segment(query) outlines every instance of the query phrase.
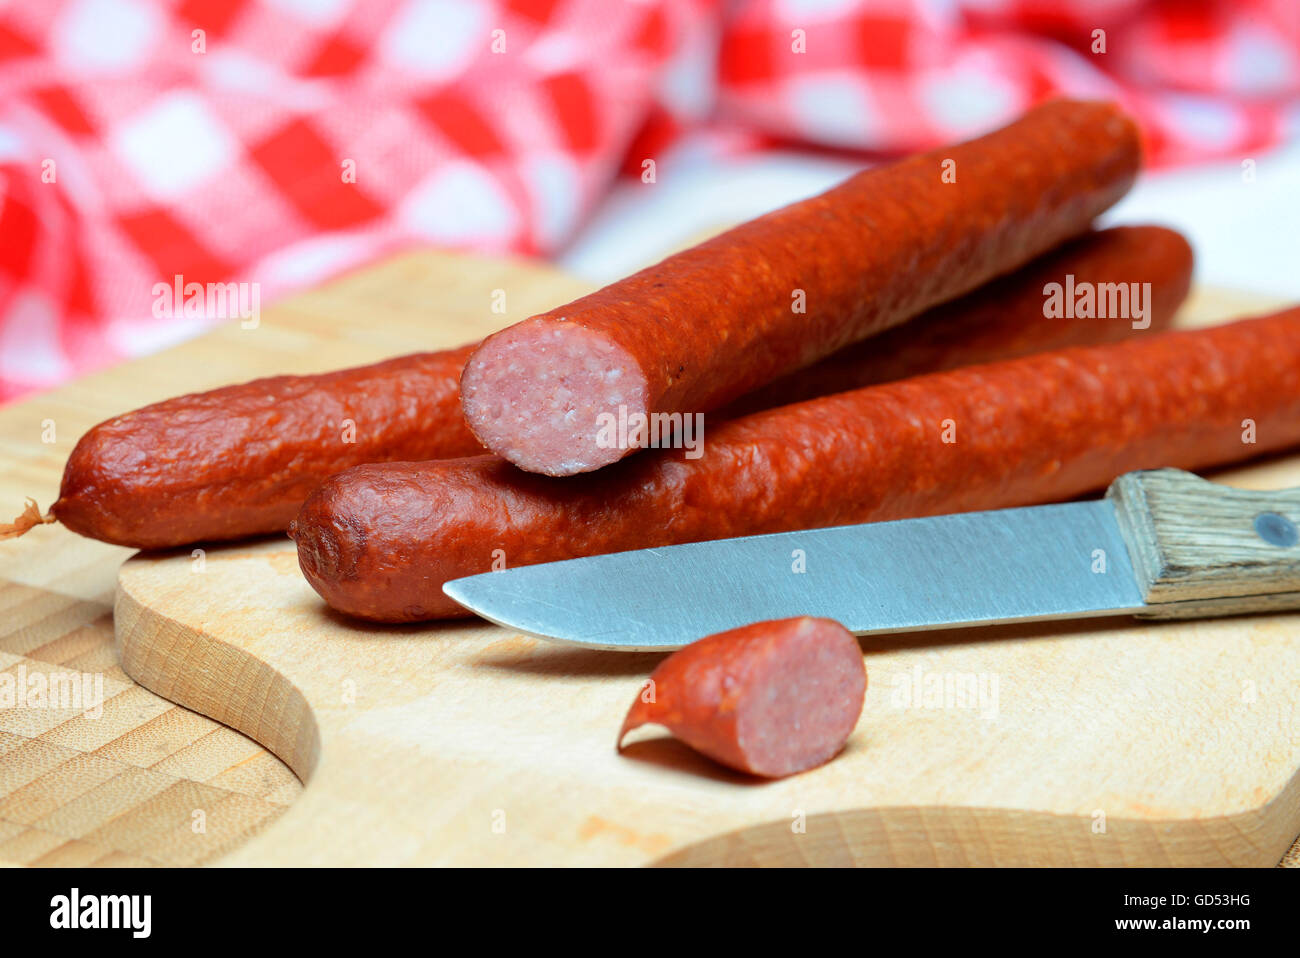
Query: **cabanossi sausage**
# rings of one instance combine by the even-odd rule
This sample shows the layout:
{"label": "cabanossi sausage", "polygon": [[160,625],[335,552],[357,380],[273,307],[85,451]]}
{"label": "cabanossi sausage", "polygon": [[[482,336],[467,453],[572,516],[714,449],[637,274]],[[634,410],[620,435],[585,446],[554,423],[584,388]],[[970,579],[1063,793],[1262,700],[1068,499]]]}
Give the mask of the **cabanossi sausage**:
{"label": "cabanossi sausage", "polygon": [[865,171],[826,193],[767,214],[567,305],[525,320],[487,338],[471,356],[462,377],[462,400],[470,427],[488,449],[530,472],[561,476],[596,470],[625,456],[638,445],[611,428],[614,422],[640,424],[654,417],[711,411],[779,377],[965,293],[1077,235],[1130,188],[1139,168],[1137,127],[1116,106],[1101,103],[1057,101],[1037,107],[1015,123],[982,138]]}
{"label": "cabanossi sausage", "polygon": [[[170,399],[109,420],[88,431],[70,455],[54,515],[79,534],[138,548],[163,548],[284,531],[311,490],[333,472],[368,461],[452,458],[482,452],[460,413],[459,378],[473,344],[453,350],[418,354],[321,375],[276,377]],[[1072,344],[1106,341],[1136,332],[1127,318],[1045,317],[1043,286],[1072,275],[1077,283],[1151,283],[1150,330],[1166,326],[1186,294],[1192,269],[1191,249],[1179,234],[1153,225],[1107,229],[1085,236],[985,288],[783,379],[715,414],[719,418],[928,371]],[[0,536],[19,534],[42,520],[38,511],[0,529]],[[355,423],[355,443],[348,443],[348,421]]]}
{"label": "cabanossi sausage", "polygon": [[458,374],[472,345],[455,350],[411,355],[368,366],[309,376],[278,376],[163,401],[100,423],[81,438],[69,458],[52,515],[73,531],[105,541],[138,548],[163,548],[209,540],[223,540],[284,531],[311,490],[329,475],[363,462],[467,456],[483,451],[458,414]]}
{"label": "cabanossi sausage", "polygon": [[[1104,229],[1078,238],[1015,272],[899,326],[849,347],[744,396],[718,411],[725,418],[897,379],[1071,346],[1113,342],[1144,330],[1157,331],[1167,327],[1189,291],[1195,256],[1183,235],[1154,225]],[[1047,291],[1054,284],[1071,307],[1058,309],[1055,290]],[[1136,316],[1132,304],[1144,300],[1143,316]],[[1101,309],[1096,309],[1097,290],[1102,292]]]}
{"label": "cabanossi sausage", "polygon": [[787,776],[822,765],[839,753],[861,716],[867,685],[867,675],[861,648],[851,633],[834,620],[806,616],[752,624],[703,638],[673,653],[655,669],[628,712],[618,737],[619,750],[628,732],[649,722],[667,727],[677,738],[723,765],[754,775],[771,778]]}
{"label": "cabanossi sausage", "polygon": [[291,529],[305,577],[333,608],[355,617],[400,622],[467,614],[440,591],[444,581],[491,570],[498,558],[513,566],[692,541],[1058,501],[1102,488],[1125,471],[1169,466],[1193,470],[1238,461],[1300,443],[1300,307],[1273,315],[1207,329],[1168,332],[1101,346],[1072,348],[922,376],[789,405],[722,423],[705,436],[702,457],[687,458],[687,450],[663,449],[637,456],[595,474],[559,479],[523,472],[495,457],[358,466],[330,478],[308,498]]}

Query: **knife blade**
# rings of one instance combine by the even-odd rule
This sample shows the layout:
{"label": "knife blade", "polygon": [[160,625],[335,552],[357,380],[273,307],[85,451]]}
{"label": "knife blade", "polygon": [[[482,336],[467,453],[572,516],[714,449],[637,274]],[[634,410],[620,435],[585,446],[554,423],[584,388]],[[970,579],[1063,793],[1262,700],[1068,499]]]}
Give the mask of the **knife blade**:
{"label": "knife blade", "polygon": [[[1272,499],[1280,493],[1245,493],[1212,484],[1174,469],[1121,476],[1105,499],[900,520],[700,542],[587,557],[474,575],[444,583],[444,593],[480,616],[514,631],[586,647],[629,651],[674,649],[702,636],[756,621],[805,614],[836,619],[857,635],[1124,614],[1180,615],[1177,606],[1201,607],[1232,596],[1249,596],[1255,583],[1260,593],[1300,589],[1300,548],[1280,557],[1258,528],[1258,504],[1236,502],[1241,496]],[[1230,528],[1217,530],[1219,548],[1243,550],[1268,564],[1271,575],[1225,577],[1222,562],[1204,561],[1200,578],[1218,578],[1216,585],[1185,591],[1199,576],[1174,573],[1187,582],[1160,594],[1160,574],[1134,564],[1133,530],[1157,503],[1162,511],[1153,520],[1162,531],[1183,531],[1165,512],[1166,484],[1184,498],[1209,495],[1235,502]],[[1136,486],[1127,498],[1115,494],[1126,479]],[[1227,613],[1253,603],[1236,598]],[[1284,504],[1300,514],[1300,500]]]}
{"label": "knife blade", "polygon": [[[487,573],[447,582],[445,594],[483,617],[517,631],[591,647],[633,649],[671,649],[698,637],[758,620],[806,614],[836,619],[857,634],[1131,612],[1144,605],[1111,503],[1103,500],[857,525],[702,542],[588,557]],[[1105,573],[1091,572],[1096,551],[1104,553]]]}

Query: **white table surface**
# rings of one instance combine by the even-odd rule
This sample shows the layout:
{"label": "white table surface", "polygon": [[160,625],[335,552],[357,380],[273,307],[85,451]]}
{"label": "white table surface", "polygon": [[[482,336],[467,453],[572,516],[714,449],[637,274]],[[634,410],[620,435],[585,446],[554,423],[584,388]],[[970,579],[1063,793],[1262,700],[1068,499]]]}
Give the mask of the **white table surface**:
{"label": "white table surface", "polygon": [[[725,160],[685,152],[660,165],[656,184],[621,181],[557,261],[566,269],[597,282],[609,282],[658,259],[722,224],[734,223],[823,190],[860,168],[853,160],[786,152],[760,154]],[[1103,224],[1156,223],[1175,227],[1188,236],[1197,253],[1197,280],[1202,283],[1300,300],[1300,143],[1256,158],[1254,182],[1244,182],[1240,160],[1144,174],[1131,193],[1104,217]]]}

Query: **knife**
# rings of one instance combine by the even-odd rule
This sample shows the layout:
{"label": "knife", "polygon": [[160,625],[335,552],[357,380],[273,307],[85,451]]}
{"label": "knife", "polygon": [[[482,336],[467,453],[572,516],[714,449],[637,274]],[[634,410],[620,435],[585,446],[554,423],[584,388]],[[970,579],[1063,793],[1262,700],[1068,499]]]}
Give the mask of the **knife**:
{"label": "knife", "polygon": [[628,651],[673,649],[709,634],[756,621],[806,614],[836,619],[858,635],[1126,614],[1153,619],[1190,618],[1300,608],[1300,490],[1254,491],[1223,487],[1174,468],[1128,473],[1113,482],[1103,499],[845,526],[701,542],[587,557],[486,573],[446,582],[446,595],[486,619],[519,632],[587,647]]}

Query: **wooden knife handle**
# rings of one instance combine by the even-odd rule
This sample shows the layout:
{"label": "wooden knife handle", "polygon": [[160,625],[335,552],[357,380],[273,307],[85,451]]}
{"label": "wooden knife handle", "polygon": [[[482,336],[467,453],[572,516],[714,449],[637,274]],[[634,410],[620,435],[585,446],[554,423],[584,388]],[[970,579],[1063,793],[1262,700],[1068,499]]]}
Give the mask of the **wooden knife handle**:
{"label": "wooden knife handle", "polygon": [[1113,482],[1106,495],[1115,505],[1118,522],[1146,602],[1157,608],[1138,614],[1144,618],[1190,618],[1300,608],[1300,489],[1269,491],[1240,490],[1212,483],[1179,469],[1159,469],[1125,474]]}

